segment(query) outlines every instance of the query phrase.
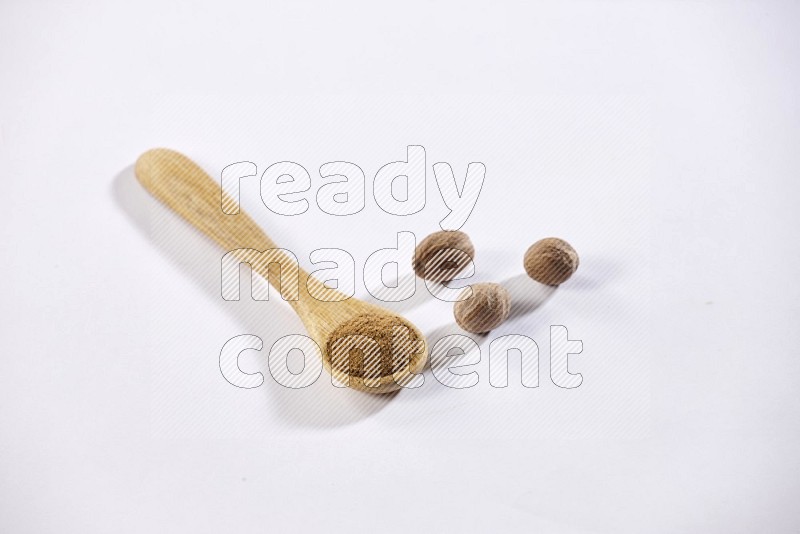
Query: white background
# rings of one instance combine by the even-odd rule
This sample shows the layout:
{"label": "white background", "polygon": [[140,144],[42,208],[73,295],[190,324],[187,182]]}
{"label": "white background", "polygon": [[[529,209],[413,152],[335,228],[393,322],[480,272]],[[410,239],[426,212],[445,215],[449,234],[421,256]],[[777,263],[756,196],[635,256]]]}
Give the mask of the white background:
{"label": "white background", "polygon": [[[292,4],[260,8],[221,2],[200,5],[160,2],[119,4],[4,1],[0,6],[0,154],[3,194],[0,324],[0,530],[6,532],[237,532],[296,530],[623,532],[799,532],[800,522],[798,308],[797,184],[800,167],[799,4],[788,2],[674,2],[406,3],[380,7],[376,3]],[[280,336],[304,331],[284,302],[225,302],[219,297],[219,250],[146,195],[131,174],[136,156],[154,146],[169,146],[191,156],[214,177],[229,163],[250,159],[260,170],[283,159],[302,163],[312,175],[310,212],[293,218],[275,216],[260,203],[257,180],[243,184],[243,205],[276,241],[295,252],[307,268],[310,250],[334,246],[352,252],[359,270],[370,252],[394,245],[396,232],[407,229],[422,239],[446,214],[429,166],[446,160],[462,178],[470,161],[482,161],[488,168],[483,192],[465,228],[477,248],[475,280],[503,282],[512,292],[516,312],[504,326],[481,338],[480,384],[469,390],[446,389],[429,374],[421,389],[379,398],[333,388],[325,376],[306,391],[285,390],[268,375],[265,352],[243,354],[241,369],[266,375],[261,388],[237,389],[221,376],[218,359],[224,341],[239,334],[260,335],[267,349]],[[420,214],[402,219],[380,212],[371,196],[371,179],[381,165],[404,158],[409,143],[427,148],[428,204]],[[313,203],[321,163],[338,160],[356,162],[367,174],[367,207],[352,217],[325,216]],[[525,389],[512,365],[509,388],[495,389],[488,384],[488,342],[510,332],[535,338],[542,352],[540,387]],[[552,234],[570,240],[581,256],[580,270],[553,293],[522,277],[522,254],[533,241]],[[585,380],[576,390],[559,389],[549,380],[547,356],[550,324],[564,324],[585,349],[569,363]],[[451,306],[425,296],[422,284],[417,297],[397,307],[433,340],[454,331]],[[358,276],[357,297],[368,297]]]}

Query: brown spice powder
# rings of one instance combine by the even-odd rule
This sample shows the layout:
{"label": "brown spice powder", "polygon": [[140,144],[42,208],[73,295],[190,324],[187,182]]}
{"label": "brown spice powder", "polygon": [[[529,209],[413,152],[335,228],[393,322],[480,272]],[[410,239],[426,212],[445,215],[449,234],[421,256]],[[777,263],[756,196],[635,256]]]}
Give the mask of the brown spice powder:
{"label": "brown spice powder", "polygon": [[[344,372],[350,376],[359,378],[364,377],[366,369],[374,369],[374,362],[371,366],[369,361],[365,362],[365,352],[369,355],[369,351],[362,350],[363,343],[357,342],[358,338],[352,337],[347,341],[348,336],[364,336],[371,339],[378,345],[380,354],[380,376],[389,376],[407,367],[415,352],[420,340],[415,329],[410,327],[403,319],[397,316],[366,313],[355,317],[338,326],[329,336],[326,349],[332,367],[338,371]],[[398,354],[394,354],[393,347],[393,331],[396,326],[405,327],[407,334],[402,350],[398,350]],[[334,355],[334,349],[339,351],[345,350],[349,353],[346,359],[343,354]],[[367,373],[370,377],[375,377],[375,373],[371,371]],[[337,341],[344,344],[337,347]]]}

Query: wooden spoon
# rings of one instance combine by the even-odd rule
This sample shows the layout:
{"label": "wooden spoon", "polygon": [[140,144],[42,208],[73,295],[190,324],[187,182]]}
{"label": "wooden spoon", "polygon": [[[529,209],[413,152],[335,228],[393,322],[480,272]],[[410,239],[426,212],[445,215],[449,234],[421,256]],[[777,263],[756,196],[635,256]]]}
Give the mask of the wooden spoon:
{"label": "wooden spoon", "polygon": [[[345,295],[327,287],[301,269],[293,257],[282,250],[243,211],[233,215],[224,213],[221,206],[235,205],[233,200],[196,164],[184,155],[168,149],[153,149],[140,156],[135,165],[136,178],[150,193],[228,251],[234,251],[237,260],[249,263],[252,269],[267,280],[289,302],[304,324],[310,336],[320,348],[324,367],[339,381],[356,389],[373,393],[387,393],[409,383],[423,369],[426,353],[425,338],[413,324],[390,311]],[[275,269],[269,268],[276,263],[280,265],[280,280]]]}

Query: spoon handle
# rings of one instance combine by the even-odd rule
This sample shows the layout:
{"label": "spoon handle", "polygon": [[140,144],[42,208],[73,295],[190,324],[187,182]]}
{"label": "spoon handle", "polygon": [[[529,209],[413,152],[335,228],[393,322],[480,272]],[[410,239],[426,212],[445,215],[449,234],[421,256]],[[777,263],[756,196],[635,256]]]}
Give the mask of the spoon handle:
{"label": "spoon handle", "polygon": [[[274,287],[280,291],[283,298],[294,304],[299,295],[291,292],[299,286],[304,289],[307,276],[299,267],[295,259],[280,250],[272,250],[279,248],[243,210],[234,215],[223,213],[221,205],[231,205],[233,201],[210,176],[189,158],[173,150],[160,148],[150,150],[141,155],[135,164],[135,173],[142,186],[172,210],[228,251],[238,250],[237,259],[249,263],[252,269],[268,281]],[[278,283],[274,276],[270,276],[270,263],[279,263],[281,267],[281,279],[293,281],[297,275],[301,283]],[[259,252],[271,250],[266,255]]]}

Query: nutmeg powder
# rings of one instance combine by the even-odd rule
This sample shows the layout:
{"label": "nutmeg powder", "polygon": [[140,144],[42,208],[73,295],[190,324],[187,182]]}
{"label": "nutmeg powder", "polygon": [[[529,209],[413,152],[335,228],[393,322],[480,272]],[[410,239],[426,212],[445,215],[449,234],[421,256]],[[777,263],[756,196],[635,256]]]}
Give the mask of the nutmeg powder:
{"label": "nutmeg powder", "polygon": [[[410,327],[401,317],[371,313],[366,313],[355,317],[345,322],[334,329],[327,341],[326,349],[328,356],[332,355],[338,341],[345,339],[351,336],[364,336],[374,341],[379,346],[380,370],[380,376],[389,376],[407,367],[410,360],[413,356],[415,349],[421,341],[415,329]],[[343,346],[349,353],[347,358],[330,357],[331,366],[338,371],[343,372],[352,377],[361,378],[365,376],[365,370],[374,368],[374,363],[365,360],[365,353],[370,357],[371,353],[359,347],[359,342]],[[400,354],[395,354],[393,348],[393,334],[396,326],[404,327],[408,331],[407,344],[408,350],[402,350]]]}

